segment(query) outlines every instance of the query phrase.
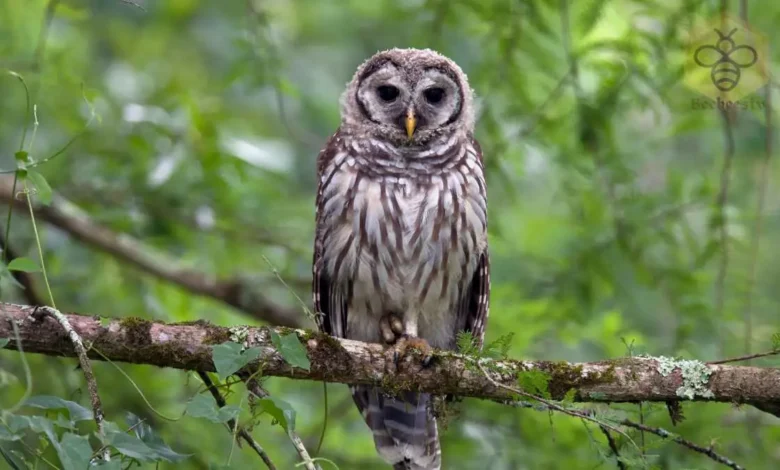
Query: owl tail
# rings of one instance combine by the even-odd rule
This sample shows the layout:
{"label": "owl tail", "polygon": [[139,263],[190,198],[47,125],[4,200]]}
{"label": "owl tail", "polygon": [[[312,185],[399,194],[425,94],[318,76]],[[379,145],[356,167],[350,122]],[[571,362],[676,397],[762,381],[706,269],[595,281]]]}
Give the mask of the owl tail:
{"label": "owl tail", "polygon": [[367,386],[351,386],[350,390],[357,406],[372,432],[376,448],[380,456],[393,465],[393,470],[441,470],[441,454],[436,421],[430,410],[431,397],[428,393],[402,392],[396,397],[385,396],[380,388]]}

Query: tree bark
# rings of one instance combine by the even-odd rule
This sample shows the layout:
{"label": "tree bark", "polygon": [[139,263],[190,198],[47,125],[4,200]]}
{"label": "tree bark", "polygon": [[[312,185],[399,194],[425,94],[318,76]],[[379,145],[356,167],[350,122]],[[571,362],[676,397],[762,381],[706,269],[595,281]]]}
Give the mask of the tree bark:
{"label": "tree bark", "polygon": [[[113,319],[74,314],[66,314],[73,328],[90,348],[89,357],[102,360],[103,356],[114,361],[200,371],[214,371],[211,346],[232,340],[261,350],[259,358],[248,366],[251,370],[261,365],[264,375],[342,383],[379,385],[390,391],[414,390],[503,401],[518,399],[515,393],[499,385],[518,387],[518,376],[533,370],[542,371],[549,380],[547,388],[551,398],[560,400],[573,388],[575,401],[592,402],[622,402],[691,400],[758,404],[771,408],[780,405],[780,369],[702,364],[697,374],[703,378],[688,398],[679,395],[687,390],[690,394],[690,374],[683,365],[664,358],[624,358],[601,362],[581,363],[541,361],[493,360],[436,350],[431,365],[422,368],[419,354],[414,352],[396,366],[382,345],[335,338],[319,333],[281,327],[219,327],[204,321],[168,324],[136,318]],[[6,349],[18,349],[11,321],[17,325],[24,353],[37,353],[55,356],[74,356],[73,346],[59,325],[47,316],[41,319],[32,315],[35,307],[0,303],[0,338],[10,338]],[[311,363],[310,371],[290,366],[273,345],[270,336],[271,328],[281,335],[296,333],[304,346]]]}

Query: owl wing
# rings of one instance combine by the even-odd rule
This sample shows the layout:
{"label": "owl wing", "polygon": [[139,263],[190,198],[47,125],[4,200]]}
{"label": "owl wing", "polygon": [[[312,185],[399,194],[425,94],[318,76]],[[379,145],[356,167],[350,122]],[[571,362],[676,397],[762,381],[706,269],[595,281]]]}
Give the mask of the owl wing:
{"label": "owl wing", "polygon": [[317,192],[315,206],[315,233],[313,263],[313,301],[315,313],[315,319],[319,330],[333,336],[344,337],[346,332],[347,318],[347,300],[346,293],[330,280],[322,266],[323,260],[324,226],[321,220],[323,213],[323,192],[325,184],[324,178],[325,170],[330,162],[340,150],[339,130],[329,138],[329,139],[317,158]]}
{"label": "owl wing", "polygon": [[489,314],[489,293],[490,289],[489,272],[489,257],[488,250],[486,249],[479,256],[476,270],[469,284],[467,285],[465,295],[458,312],[458,325],[464,325],[464,331],[471,333],[476,345],[481,348],[483,341],[486,325]]}
{"label": "owl wing", "polygon": [[[487,321],[489,316],[490,272],[490,263],[487,245],[479,255],[476,269],[470,281],[466,286],[458,312],[458,320],[457,325],[463,325],[464,331],[471,333],[478,347],[482,346]],[[482,152],[479,144],[472,136],[471,143],[480,165],[482,165]],[[481,189],[485,190],[484,184]]]}

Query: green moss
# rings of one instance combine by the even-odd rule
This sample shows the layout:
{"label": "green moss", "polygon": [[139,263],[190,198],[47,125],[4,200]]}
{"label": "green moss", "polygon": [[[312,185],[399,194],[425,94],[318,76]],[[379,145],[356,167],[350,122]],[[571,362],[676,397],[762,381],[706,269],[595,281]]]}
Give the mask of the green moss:
{"label": "green moss", "polygon": [[539,370],[549,375],[548,390],[552,398],[559,400],[564,398],[569,390],[574,389],[578,390],[577,395],[582,387],[587,386],[614,382],[616,378],[615,365],[610,362],[605,370],[597,372],[593,371],[586,374],[583,373],[583,366],[569,363],[564,361],[548,362],[537,362]]}
{"label": "green moss", "polygon": [[194,326],[207,327],[212,326],[212,323],[206,320],[202,319],[197,320],[183,321],[181,322],[169,323],[169,325],[174,326]]}
{"label": "green moss", "polygon": [[279,326],[281,327],[275,327],[273,328],[278,334],[283,335],[287,335],[291,333],[295,333],[298,334],[303,331],[305,332],[305,330],[301,330],[293,328],[287,327],[283,327]]}
{"label": "green moss", "polygon": [[150,321],[139,317],[132,316],[126,317],[119,320],[120,326],[124,327],[122,328],[132,329],[140,325],[144,325],[152,323]]}
{"label": "green moss", "polygon": [[229,328],[208,325],[206,328],[206,335],[204,336],[203,343],[205,344],[212,345],[221,344],[231,340],[231,333]]}
{"label": "green moss", "polygon": [[148,344],[150,340],[150,331],[153,324],[151,321],[137,317],[127,317],[120,320],[119,324],[123,328],[126,337],[129,343],[136,346]]}
{"label": "green moss", "polygon": [[[354,370],[354,365],[351,357],[341,344],[338,339],[324,333],[291,329],[288,331],[297,333],[307,351],[310,362],[317,365],[317,371],[322,377],[326,379],[340,373],[352,374]],[[314,342],[314,346],[310,345]]]}
{"label": "green moss", "polygon": [[333,348],[339,350],[343,350],[343,347],[340,342],[339,339],[324,333],[318,332],[308,332],[303,336],[302,341],[307,342],[310,340],[315,340],[318,344],[322,343],[328,347]]}

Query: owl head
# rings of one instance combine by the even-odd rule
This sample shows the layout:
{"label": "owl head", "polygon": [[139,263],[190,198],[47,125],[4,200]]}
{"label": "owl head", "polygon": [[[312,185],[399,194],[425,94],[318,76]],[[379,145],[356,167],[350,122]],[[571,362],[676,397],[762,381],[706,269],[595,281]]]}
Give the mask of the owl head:
{"label": "owl head", "polygon": [[399,144],[420,145],[436,137],[447,136],[457,132],[472,132],[474,125],[473,98],[466,76],[456,63],[436,52],[428,49],[392,49],[376,53],[359,66],[342,97],[342,125],[350,126],[355,130]]}

